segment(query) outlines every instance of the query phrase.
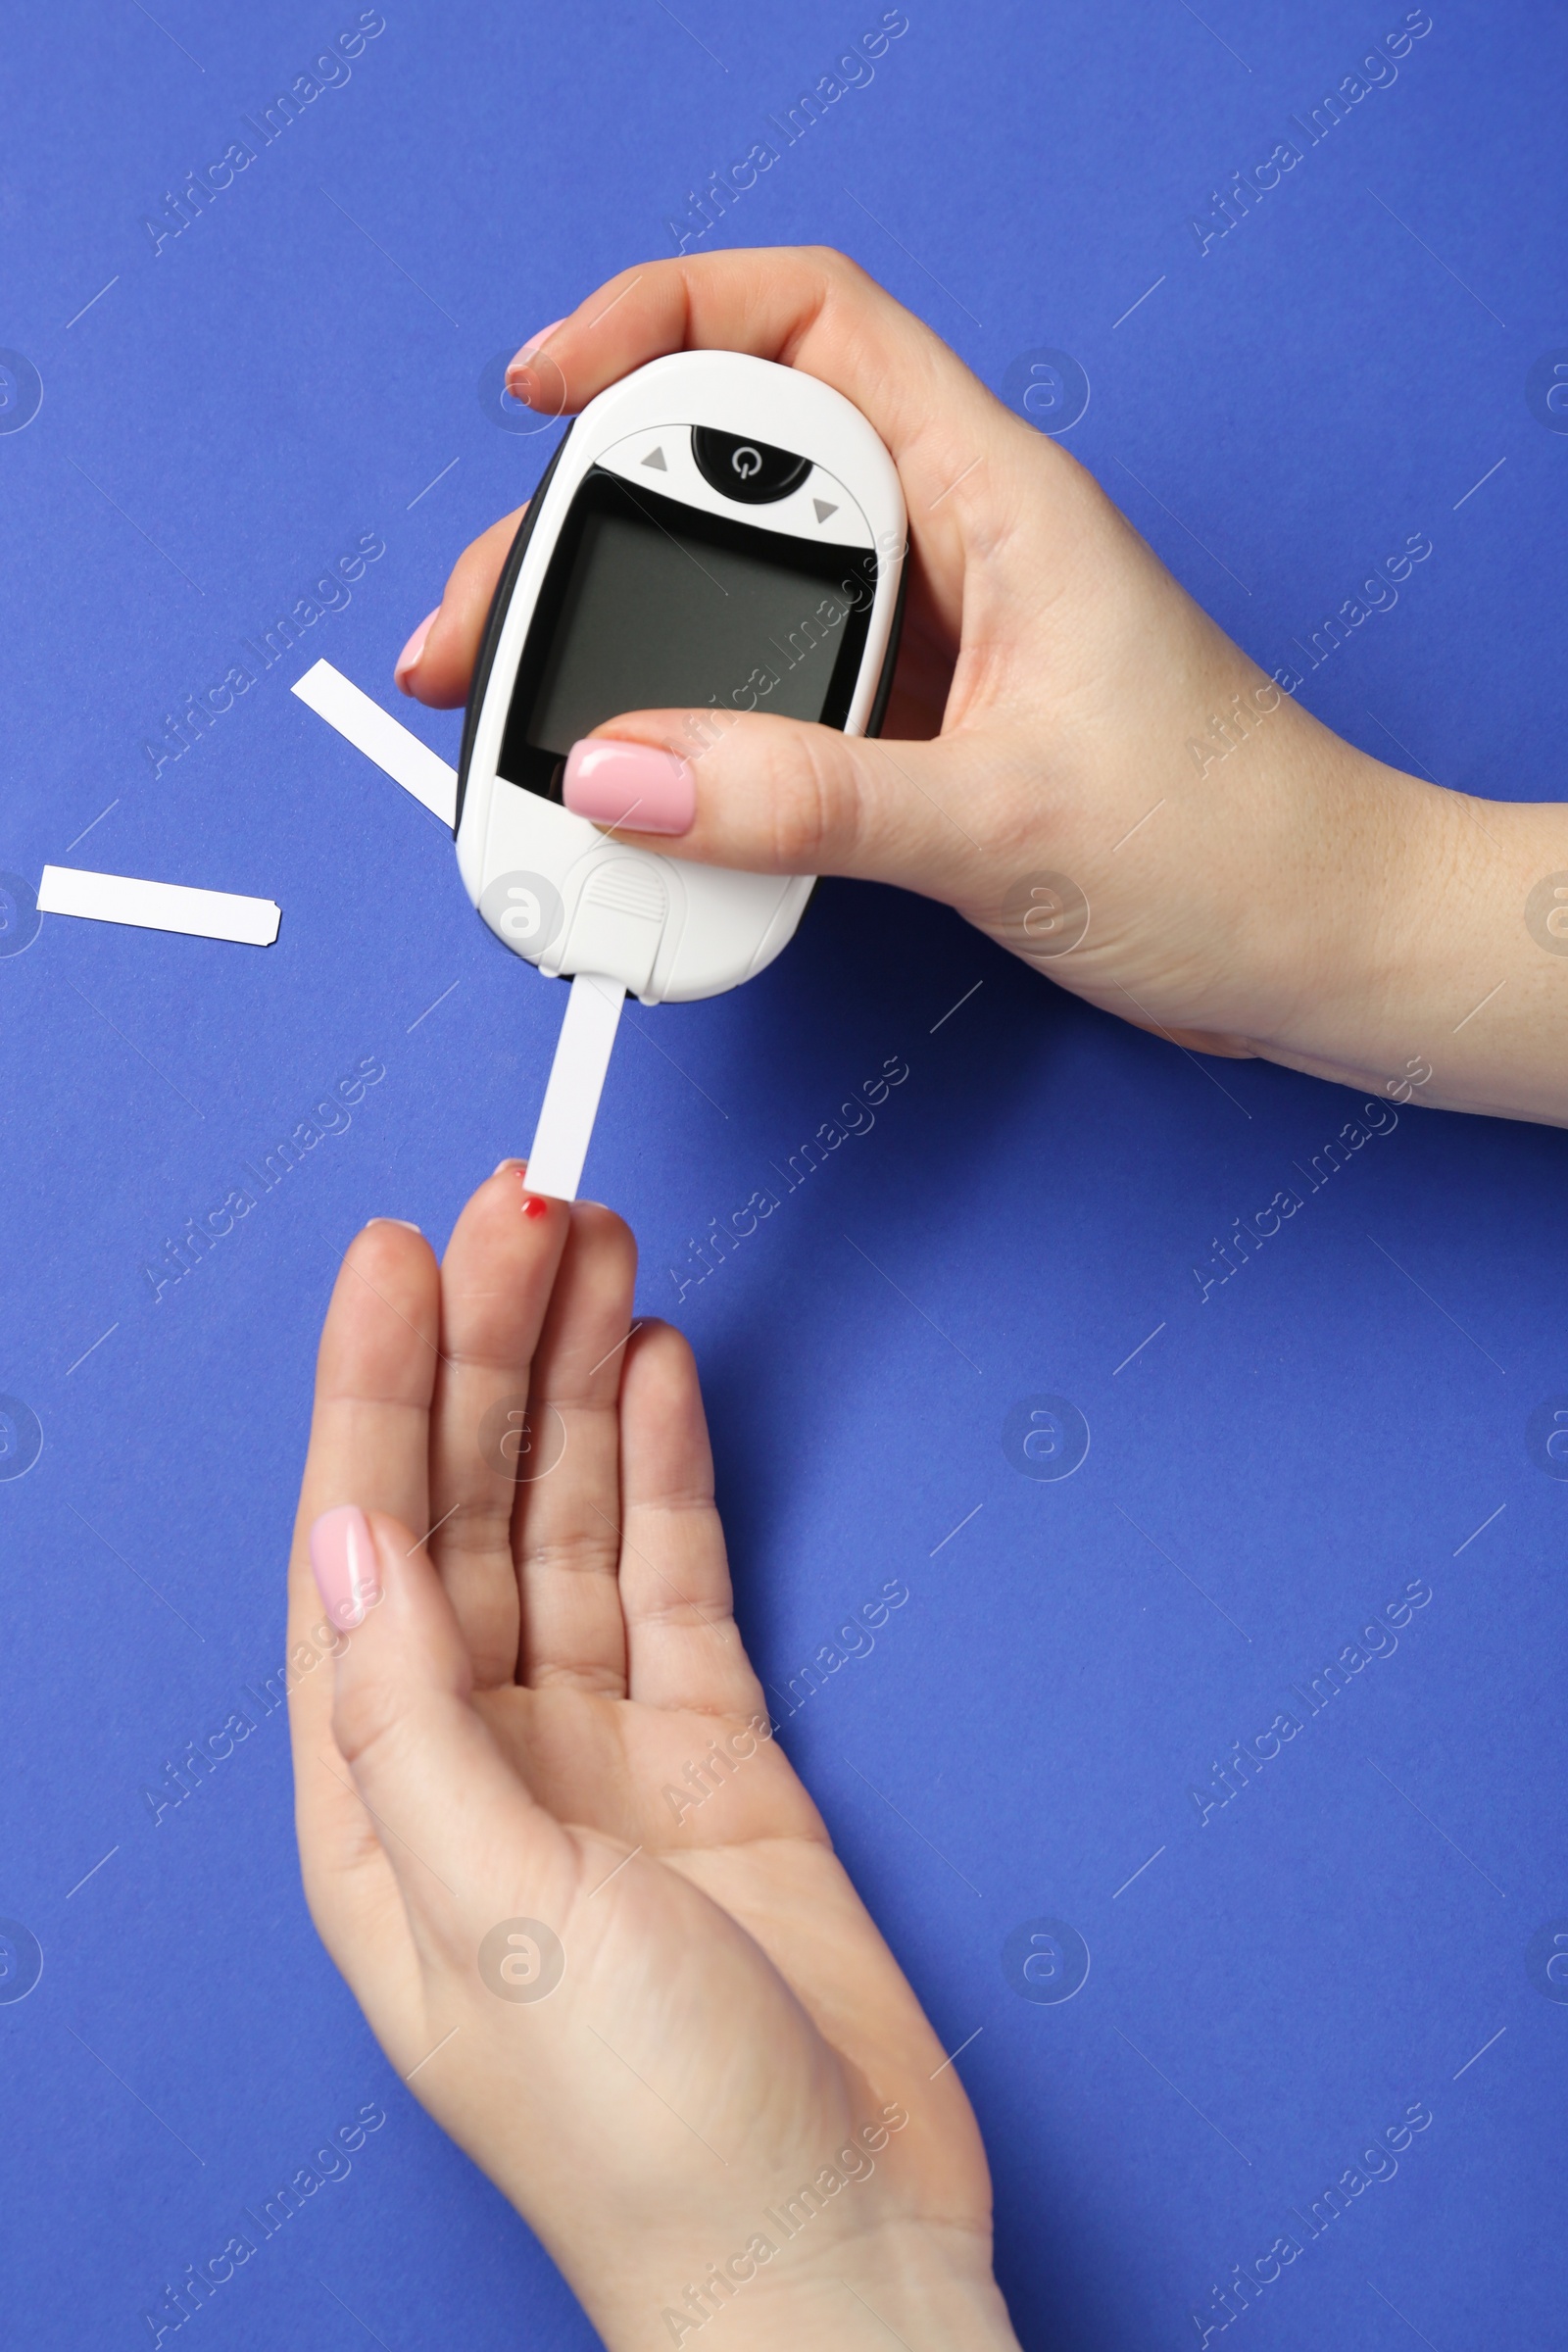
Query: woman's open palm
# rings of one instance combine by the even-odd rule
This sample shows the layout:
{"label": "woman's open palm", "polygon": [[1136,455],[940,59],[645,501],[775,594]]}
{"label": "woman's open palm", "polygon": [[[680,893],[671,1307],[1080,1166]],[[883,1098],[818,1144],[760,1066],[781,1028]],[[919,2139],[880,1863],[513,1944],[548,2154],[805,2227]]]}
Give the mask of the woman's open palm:
{"label": "woman's open palm", "polygon": [[[514,1161],[483,1184],[463,1212],[442,1264],[412,1230],[377,1220],[348,1250],[325,1323],[291,1577],[292,1713],[303,1879],[318,1928],[399,2074],[536,2228],[605,2333],[637,2342],[710,2270],[760,2317],[780,2298],[826,2297],[819,2323],[850,2313],[868,2247],[918,2234],[990,2294],[990,2193],[981,2142],[956,2073],[835,1856],[820,1817],[780,1749],[736,1628],[704,1416],[690,1349],[667,1325],[631,1322],[635,1254],[628,1229],[606,1208],[530,1200]],[[337,1664],[302,1672],[327,1646]],[[585,2204],[613,2228],[587,2229]]]}

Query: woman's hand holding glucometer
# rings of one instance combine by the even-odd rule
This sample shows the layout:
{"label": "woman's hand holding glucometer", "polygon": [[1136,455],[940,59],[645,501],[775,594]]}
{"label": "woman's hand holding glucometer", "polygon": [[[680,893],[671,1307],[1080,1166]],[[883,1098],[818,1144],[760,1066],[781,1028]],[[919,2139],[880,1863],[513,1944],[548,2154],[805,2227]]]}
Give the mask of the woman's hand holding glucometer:
{"label": "woman's hand holding glucometer", "polygon": [[[667,1325],[631,1321],[636,1250],[609,1209],[535,1199],[512,1160],[478,1188],[440,1262],[413,1230],[378,1219],[349,1249],[326,1320],[290,1579],[290,1700],[302,1870],[318,1928],[400,2077],[535,2229],[613,2352],[710,2341],[738,2352],[869,2352],[894,2339],[928,2352],[1017,2352],[991,2268],[990,2181],[975,2122],[955,2068],[834,1854],[820,1817],[772,1737],[767,1700],[738,1637],[701,1398],[689,1348]],[[896,1580],[866,1611],[873,1625],[909,1597]]]}
{"label": "woman's hand holding glucometer", "polygon": [[[991,2267],[990,2178],[964,2090],[781,1750],[737,1631],[693,1358],[673,1330],[632,1320],[634,1247],[609,1209],[530,1194],[521,1162],[506,1161],[466,1204],[440,1265],[419,1235],[378,1219],[350,1246],[326,1322],[291,1574],[291,1708],[305,1886],[318,1929],[399,2074],[537,2230],[612,2348],[713,2340],[745,2352],[812,2346],[1016,2347]],[[715,706],[626,711],[562,742],[564,656],[523,630],[580,604],[596,519],[636,536],[641,511],[575,454],[550,516],[573,594],[549,593],[542,553],[526,595],[516,514],[475,540],[398,663],[398,683],[433,706],[471,701],[463,773],[480,795],[519,784],[532,805],[502,818],[599,870],[604,840],[755,878],[835,873],[889,881],[949,903],[997,941],[1089,1000],[1199,1050],[1258,1054],[1331,1078],[1447,1105],[1568,1121],[1549,1020],[1568,976],[1568,838],[1560,809],[1472,802],[1383,766],[1325,730],[1201,613],[1077,463],[1001,407],[939,340],[838,255],[722,253],[629,270],[518,354],[511,387],[546,414],[573,412],[673,353],[749,354],[724,375],[823,432],[809,459],[741,443],[748,462],[827,466],[833,387],[882,438],[857,476],[907,506],[909,593],[882,737],[784,714],[793,706],[873,727],[874,630],[849,695],[789,700],[786,648]],[[765,616],[767,586],[734,515],[719,514],[725,587]],[[701,468],[705,366],[659,377],[682,392],[679,459]],[[458,852],[482,911],[493,827],[470,812]],[[704,995],[757,967],[743,942],[734,965],[666,989],[654,959],[648,992]],[[801,400],[760,383],[760,359],[819,380]],[[803,506],[773,582],[815,538]],[[644,455],[604,447],[637,491]],[[581,640],[625,653],[602,615]],[[625,870],[612,911],[636,910]]]}
{"label": "woman's hand holding glucometer", "polygon": [[[1387,767],[1331,734],[1208,620],[1072,457],[1004,410],[934,334],[840,255],[810,250],[722,253],[651,264],[624,272],[523,348],[508,379],[514,393],[548,415],[575,412],[636,368],[683,348],[745,352],[813,374],[846,395],[874,426],[896,461],[907,507],[911,572],[898,670],[880,741],[772,714],[754,686],[731,716],[646,710],[609,719],[570,753],[562,793],[566,808],[649,851],[758,873],[837,873],[893,882],[945,902],[1064,987],[1197,1050],[1250,1054],[1404,1098],[1410,1067],[1432,1068],[1416,1099],[1439,1105],[1568,1121],[1568,1087],[1549,1038],[1568,976],[1562,961],[1568,831],[1558,808],[1471,801]],[[511,515],[470,545],[397,667],[404,691],[443,707],[465,700],[492,593],[519,520]]]}

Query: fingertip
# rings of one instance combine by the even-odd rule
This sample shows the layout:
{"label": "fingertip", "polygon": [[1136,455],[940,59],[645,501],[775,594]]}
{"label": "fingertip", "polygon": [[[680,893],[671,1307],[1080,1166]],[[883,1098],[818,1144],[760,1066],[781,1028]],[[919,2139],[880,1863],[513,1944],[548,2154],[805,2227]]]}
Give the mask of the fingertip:
{"label": "fingertip", "polygon": [[686,1356],[693,1356],[693,1351],[685,1335],[665,1318],[652,1315],[638,1317],[637,1328],[637,1341],[642,1348],[673,1344]]}
{"label": "fingertip", "polygon": [[569,1216],[573,1239],[579,1246],[590,1245],[629,1259],[633,1280],[638,1257],[637,1242],[631,1228],[619,1214],[607,1204],[591,1200],[579,1200],[569,1204]]}
{"label": "fingertip", "polygon": [[662,1317],[639,1317],[627,1348],[628,1370],[634,1361],[639,1367],[638,1381],[668,1396],[690,1395],[700,1398],[700,1382],[694,1349],[684,1333]]}
{"label": "fingertip", "polygon": [[416,692],[415,680],[433,625],[439,617],[441,608],[438,604],[417,625],[403,648],[394,668],[394,682],[404,695],[412,697]]}
{"label": "fingertip", "polygon": [[538,1293],[541,1312],[571,1228],[565,1203],[527,1193],[527,1160],[509,1155],[474,1189],[456,1222],[442,1259],[444,1279],[455,1280],[461,1290],[482,1278],[484,1292],[498,1300],[519,1284],[530,1298]]}
{"label": "fingertip", "polygon": [[439,1318],[439,1276],[434,1253],[426,1240],[398,1220],[379,1218],[369,1221],[354,1236],[343,1252],[322,1336],[318,1378],[326,1378],[329,1365],[334,1379],[369,1379],[368,1360],[380,1367],[374,1378],[388,1378],[417,1342],[424,1341],[433,1360],[434,1338]]}
{"label": "fingertip", "polygon": [[528,389],[533,364],[540,352],[565,321],[567,315],[558,318],[528,338],[514,355],[505,371],[507,388],[514,398],[528,403]]}
{"label": "fingertip", "polygon": [[623,738],[597,736],[574,743],[567,754],[563,782],[563,803],[569,811],[612,829],[624,826],[638,833],[677,837],[689,832],[695,820],[697,804],[695,776],[688,761],[674,751]]}
{"label": "fingertip", "polygon": [[465,704],[496,584],[526,510],[525,505],[499,518],[463,551],[449,576],[441,603],[429,619],[416,661],[411,659],[421,632],[416,631],[398,663],[402,690],[430,709],[450,709]]}
{"label": "fingertip", "polygon": [[389,1277],[405,1272],[431,1256],[430,1246],[418,1227],[408,1220],[381,1215],[368,1220],[353,1238],[345,1254],[345,1263],[351,1260],[360,1274],[373,1277],[378,1269]]}
{"label": "fingertip", "polygon": [[535,1223],[546,1220],[554,1209],[566,1206],[552,1196],[529,1192],[527,1182],[528,1161],[521,1156],[502,1160],[487,1183],[488,1187],[503,1178],[502,1197],[509,1209],[520,1206],[522,1215]]}

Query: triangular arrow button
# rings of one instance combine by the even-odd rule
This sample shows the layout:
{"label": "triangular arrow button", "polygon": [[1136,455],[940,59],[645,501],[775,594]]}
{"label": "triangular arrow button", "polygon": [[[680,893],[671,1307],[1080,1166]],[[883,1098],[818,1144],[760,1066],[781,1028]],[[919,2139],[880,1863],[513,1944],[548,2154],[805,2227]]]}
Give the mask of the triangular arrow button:
{"label": "triangular arrow button", "polygon": [[813,498],[813,505],[816,516],[819,522],[823,522],[831,515],[839,511],[837,505]]}
{"label": "triangular arrow button", "polygon": [[660,470],[667,470],[666,462],[662,447],[657,447],[642,460],[643,466]]}

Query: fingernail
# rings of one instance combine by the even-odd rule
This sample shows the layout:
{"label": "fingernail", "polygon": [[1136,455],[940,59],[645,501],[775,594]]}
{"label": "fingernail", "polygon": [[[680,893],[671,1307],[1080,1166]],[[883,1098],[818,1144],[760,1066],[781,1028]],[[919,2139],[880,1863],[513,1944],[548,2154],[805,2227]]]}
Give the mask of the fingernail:
{"label": "fingernail", "polygon": [[371,1224],[387,1223],[399,1226],[417,1235],[421,1235],[421,1230],[416,1224],[405,1219],[386,1216],[379,1216],[368,1221]]}
{"label": "fingernail", "polygon": [[507,1157],[500,1161],[492,1173],[496,1175],[514,1169],[525,1168],[527,1163],[524,1159],[516,1157]]}
{"label": "fingernail", "polygon": [[438,606],[417,625],[398,658],[394,672],[394,682],[403,693],[409,693],[409,680],[419,662],[429,631],[439,612]]}
{"label": "fingernail", "polygon": [[530,363],[538,351],[553,335],[564,322],[564,318],[558,318],[527,340],[509,364],[507,369],[508,387],[512,389],[510,379],[514,372],[525,372]]}
{"label": "fingernail", "polygon": [[346,1504],[323,1513],[312,1526],[309,1540],[312,1567],[328,1621],[341,1630],[350,1630],[362,1624],[368,1609],[382,1598],[378,1565],[368,1525],[360,1507]]}
{"label": "fingernail", "polygon": [[695,782],[689,765],[674,754],[636,743],[602,738],[580,741],[572,746],[565,764],[563,797],[565,808],[600,824],[626,825],[633,831],[681,836],[691,828],[696,812]]}

